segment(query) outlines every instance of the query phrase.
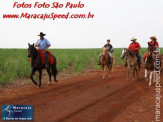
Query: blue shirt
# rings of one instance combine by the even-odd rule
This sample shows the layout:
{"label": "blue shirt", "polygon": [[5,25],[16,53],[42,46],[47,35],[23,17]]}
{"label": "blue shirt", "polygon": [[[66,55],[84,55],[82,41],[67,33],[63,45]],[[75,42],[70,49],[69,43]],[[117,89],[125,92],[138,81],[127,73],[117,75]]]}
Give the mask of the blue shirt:
{"label": "blue shirt", "polygon": [[44,38],[45,39],[41,40],[40,39],[35,43],[36,45],[40,44],[41,45],[37,48],[45,50],[46,47],[51,45],[49,41],[48,40]]}

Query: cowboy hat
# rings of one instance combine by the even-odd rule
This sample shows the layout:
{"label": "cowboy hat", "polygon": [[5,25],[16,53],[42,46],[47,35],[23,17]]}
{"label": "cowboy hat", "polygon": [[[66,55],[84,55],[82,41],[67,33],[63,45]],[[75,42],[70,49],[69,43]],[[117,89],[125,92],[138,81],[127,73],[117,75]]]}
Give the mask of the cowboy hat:
{"label": "cowboy hat", "polygon": [[157,40],[156,36],[152,36],[149,38],[153,38]]}
{"label": "cowboy hat", "polygon": [[41,34],[37,36],[44,36],[47,35],[42,32],[39,33]]}
{"label": "cowboy hat", "polygon": [[130,40],[133,41],[138,40],[134,37]]}

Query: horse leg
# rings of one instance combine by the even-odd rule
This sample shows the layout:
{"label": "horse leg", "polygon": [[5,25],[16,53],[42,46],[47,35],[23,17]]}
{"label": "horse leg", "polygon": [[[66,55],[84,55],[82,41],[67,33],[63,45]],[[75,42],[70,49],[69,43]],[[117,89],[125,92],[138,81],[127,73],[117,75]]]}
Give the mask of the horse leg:
{"label": "horse leg", "polygon": [[38,85],[39,89],[41,87],[41,83],[42,73],[42,69],[40,69],[39,72],[39,87]]}
{"label": "horse leg", "polygon": [[107,67],[109,71],[109,77],[111,73],[111,65],[108,65]]}
{"label": "horse leg", "polygon": [[130,69],[130,65],[128,63],[128,81],[129,79]]}
{"label": "horse leg", "polygon": [[152,79],[153,71],[150,72],[150,78],[149,76],[150,81],[149,82],[149,86],[151,86]]}
{"label": "horse leg", "polygon": [[133,67],[133,80],[134,80],[136,69],[136,67]]}
{"label": "horse leg", "polygon": [[37,84],[37,83],[33,78],[33,76],[36,71],[35,67],[34,69],[33,67],[32,70],[30,77],[32,81],[36,86]]}
{"label": "horse leg", "polygon": [[49,67],[47,70],[49,77],[49,81],[48,85],[51,85],[51,73]]}
{"label": "horse leg", "polygon": [[145,69],[145,80],[148,81],[147,75],[148,73],[147,69]]}
{"label": "horse leg", "polygon": [[137,72],[137,79],[139,79],[139,77],[140,67],[138,67]]}
{"label": "horse leg", "polygon": [[104,65],[103,70],[103,79],[105,79],[105,77],[106,65]]}

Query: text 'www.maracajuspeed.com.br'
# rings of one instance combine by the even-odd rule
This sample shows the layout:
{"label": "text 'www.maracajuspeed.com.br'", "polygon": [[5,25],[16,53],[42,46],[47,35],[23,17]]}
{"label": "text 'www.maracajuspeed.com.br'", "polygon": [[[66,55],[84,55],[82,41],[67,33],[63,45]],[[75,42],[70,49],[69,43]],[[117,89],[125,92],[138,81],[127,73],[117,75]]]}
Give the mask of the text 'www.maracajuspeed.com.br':
{"label": "text 'www.maracajuspeed.com.br'", "polygon": [[21,18],[28,19],[40,19],[44,20],[49,19],[55,20],[56,19],[92,19],[94,18],[94,14],[90,14],[92,13],[90,12],[87,14],[70,14],[69,12],[66,14],[57,14],[53,13],[49,14],[45,13],[46,14],[32,14],[28,13],[14,14],[3,14],[3,18],[6,19],[23,19]]}

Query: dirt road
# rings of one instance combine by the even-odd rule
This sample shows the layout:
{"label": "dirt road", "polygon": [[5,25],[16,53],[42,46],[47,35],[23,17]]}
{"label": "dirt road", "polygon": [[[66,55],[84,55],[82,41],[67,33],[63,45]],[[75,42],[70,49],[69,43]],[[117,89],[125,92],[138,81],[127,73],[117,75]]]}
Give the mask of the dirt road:
{"label": "dirt road", "polygon": [[[1,90],[0,105],[9,104],[15,104],[19,105],[23,104],[32,105],[34,106],[34,121],[37,122],[155,122],[155,85],[149,88],[147,82],[143,80],[144,70],[141,71],[141,76],[140,80],[132,81],[134,80],[127,81],[127,69],[121,66],[117,66],[113,72],[110,77],[108,77],[104,80],[102,80],[102,72],[99,70],[92,70],[84,72],[83,74],[60,80],[59,83],[55,83],[51,86],[47,86],[47,82],[43,84],[42,88],[39,89],[31,83],[29,85],[22,87],[8,88],[8,90]],[[1,115],[1,110],[0,113],[0,121],[2,120]],[[162,107],[161,112],[163,115],[163,109]],[[163,116],[162,114],[161,119],[163,122]],[[46,77],[42,80],[48,80]],[[163,102],[161,100],[161,104],[163,107]],[[160,77],[163,78],[163,76]]]}

